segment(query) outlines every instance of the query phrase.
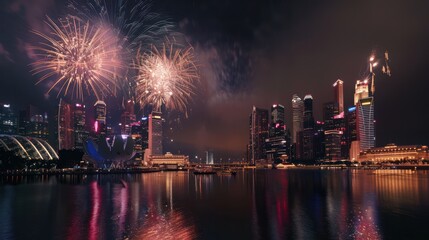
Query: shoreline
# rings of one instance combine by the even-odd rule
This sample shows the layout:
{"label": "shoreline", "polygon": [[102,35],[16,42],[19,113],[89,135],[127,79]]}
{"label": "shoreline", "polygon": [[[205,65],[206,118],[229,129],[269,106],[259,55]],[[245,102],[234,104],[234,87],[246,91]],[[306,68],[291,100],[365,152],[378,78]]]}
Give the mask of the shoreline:
{"label": "shoreline", "polygon": [[[145,168],[143,169],[113,169],[109,170],[91,169],[76,169],[72,170],[68,169],[64,170],[53,170],[37,171],[39,170],[29,171],[10,170],[7,172],[0,172],[0,176],[29,176],[52,175],[99,175],[132,174],[137,174],[159,172],[171,172],[188,171],[194,168],[178,169],[171,169],[149,168]],[[251,169],[260,170],[280,170],[278,171],[287,170],[356,170],[415,170],[413,171],[422,170],[429,170],[429,165],[407,165],[371,166],[357,166],[349,167],[345,166],[313,165],[309,165],[307,166],[295,166],[282,169],[262,168],[254,168],[244,167],[235,170],[247,170]]]}

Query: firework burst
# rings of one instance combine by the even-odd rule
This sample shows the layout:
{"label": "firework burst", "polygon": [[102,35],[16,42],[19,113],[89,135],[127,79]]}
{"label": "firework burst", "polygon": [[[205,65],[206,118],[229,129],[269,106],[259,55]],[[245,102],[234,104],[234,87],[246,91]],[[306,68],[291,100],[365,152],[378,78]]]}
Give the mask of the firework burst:
{"label": "firework burst", "polygon": [[161,41],[166,35],[175,34],[172,30],[174,26],[172,23],[151,10],[151,2],[138,0],[88,0],[83,4],[75,0],[70,0],[68,6],[76,15],[95,24],[109,25],[115,30],[123,45],[125,45],[127,50],[133,53],[145,43],[146,47]]}
{"label": "firework burst", "polygon": [[173,44],[169,45],[164,44],[160,50],[153,46],[151,51],[143,54],[138,54],[135,66],[136,66],[138,73],[136,80],[137,85],[136,89],[137,97],[142,106],[150,105],[159,112],[163,105],[169,109],[181,111],[186,113],[188,102],[195,89],[195,84],[198,79],[197,69],[193,61],[193,52],[191,47],[183,48],[175,48]]}
{"label": "firework burst", "polygon": [[120,49],[117,40],[108,28],[102,27],[92,27],[88,22],[84,22],[76,17],[68,17],[64,19],[60,19],[58,24],[48,17],[46,23],[50,30],[49,35],[38,31],[32,31],[44,40],[38,47],[34,47],[38,60],[31,64],[33,68],[33,74],[41,75],[40,79],[36,84],[49,80],[54,79],[48,91],[48,93],[55,89],[59,91],[57,96],[71,94],[73,97],[83,101],[84,93],[93,94],[99,99],[104,96],[112,94],[117,86],[117,75],[122,67],[120,59]]}
{"label": "firework burst", "polygon": [[[112,29],[123,47],[121,58],[128,62],[132,62],[136,55],[136,51],[151,51],[150,46],[163,42],[162,40],[167,36],[175,36],[180,34],[173,32],[174,25],[169,21],[161,17],[161,15],[151,10],[151,1],[131,0],[89,0],[84,3],[74,0],[69,0],[68,8],[71,10],[71,13],[96,25],[107,26]],[[130,99],[135,97],[134,91],[135,83],[127,68],[121,77],[121,81],[118,81],[118,89],[123,96]]]}

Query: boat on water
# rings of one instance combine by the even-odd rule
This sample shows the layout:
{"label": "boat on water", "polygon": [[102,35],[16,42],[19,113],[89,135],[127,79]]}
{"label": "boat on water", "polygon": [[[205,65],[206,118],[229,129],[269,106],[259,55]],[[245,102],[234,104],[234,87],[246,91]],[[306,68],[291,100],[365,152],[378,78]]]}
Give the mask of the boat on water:
{"label": "boat on water", "polygon": [[216,174],[217,172],[211,167],[198,167],[194,169],[193,173],[196,175],[203,175]]}

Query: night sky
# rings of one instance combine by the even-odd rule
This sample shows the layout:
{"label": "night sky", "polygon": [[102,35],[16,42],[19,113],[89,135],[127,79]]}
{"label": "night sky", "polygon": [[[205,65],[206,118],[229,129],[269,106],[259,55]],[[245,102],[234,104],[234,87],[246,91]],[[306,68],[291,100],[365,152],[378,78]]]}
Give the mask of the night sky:
{"label": "night sky", "polygon": [[[332,84],[339,78],[344,81],[345,106],[352,106],[355,80],[362,78],[367,70],[367,61],[371,52],[375,50],[381,59],[385,50],[389,51],[392,76],[388,78],[382,75],[379,68],[376,73],[376,127],[377,145],[381,146],[391,142],[399,144],[429,144],[429,102],[425,95],[429,88],[429,62],[426,58],[429,52],[429,1],[366,0],[356,1],[271,1],[185,0],[155,0],[152,9],[176,24],[178,32],[183,33],[187,40],[194,47],[202,84],[190,107],[189,118],[182,121],[182,125],[175,138],[176,148],[189,153],[210,149],[215,151],[215,156],[243,157],[249,136],[248,119],[252,105],[268,109],[275,102],[286,106],[286,125],[291,128],[291,97],[296,93],[302,98],[309,93],[314,97],[315,120],[322,120],[322,104],[333,100]],[[55,18],[67,12],[66,2],[50,0],[3,0],[0,4],[0,102],[8,102],[21,107],[32,104],[51,112],[57,103],[56,94],[46,95],[43,85],[33,86],[38,77],[31,75],[29,64],[35,59],[28,46],[36,41],[29,29],[43,30],[46,15]]]}

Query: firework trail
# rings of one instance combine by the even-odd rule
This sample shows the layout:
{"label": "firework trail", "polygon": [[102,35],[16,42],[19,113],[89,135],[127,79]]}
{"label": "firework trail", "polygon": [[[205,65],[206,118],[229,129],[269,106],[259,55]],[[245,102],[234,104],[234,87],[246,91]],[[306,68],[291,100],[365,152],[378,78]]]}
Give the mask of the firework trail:
{"label": "firework trail", "polygon": [[136,79],[136,90],[137,98],[140,102],[142,106],[149,105],[160,112],[163,105],[169,109],[187,113],[187,106],[191,96],[194,92],[196,82],[199,80],[196,66],[193,61],[193,50],[191,47],[181,48],[177,48],[172,44],[165,43],[160,50],[157,47],[153,46],[151,51],[140,54],[138,54],[135,65],[138,72]]}
{"label": "firework trail", "polygon": [[175,33],[171,30],[175,27],[171,22],[166,19],[164,19],[158,14],[151,11],[151,5],[149,1],[123,0],[90,0],[86,1],[86,4],[80,4],[74,0],[70,0],[68,7],[78,16],[95,24],[107,25],[114,29],[127,49],[128,50],[134,53],[143,45],[149,47],[152,45],[162,41],[166,35],[173,34]]}
{"label": "firework trail", "polygon": [[113,93],[113,89],[117,88],[116,76],[122,67],[120,56],[120,50],[117,39],[113,36],[108,28],[99,27],[95,28],[88,23],[73,17],[58,20],[58,24],[48,17],[46,23],[50,30],[49,35],[38,31],[32,31],[44,40],[38,46],[33,48],[38,58],[38,60],[30,65],[33,67],[32,74],[42,75],[36,84],[49,80],[55,79],[49,89],[48,93],[55,89],[59,91],[57,97],[61,94],[66,95],[71,94],[73,99],[84,100],[84,93],[93,94],[99,99]]}

